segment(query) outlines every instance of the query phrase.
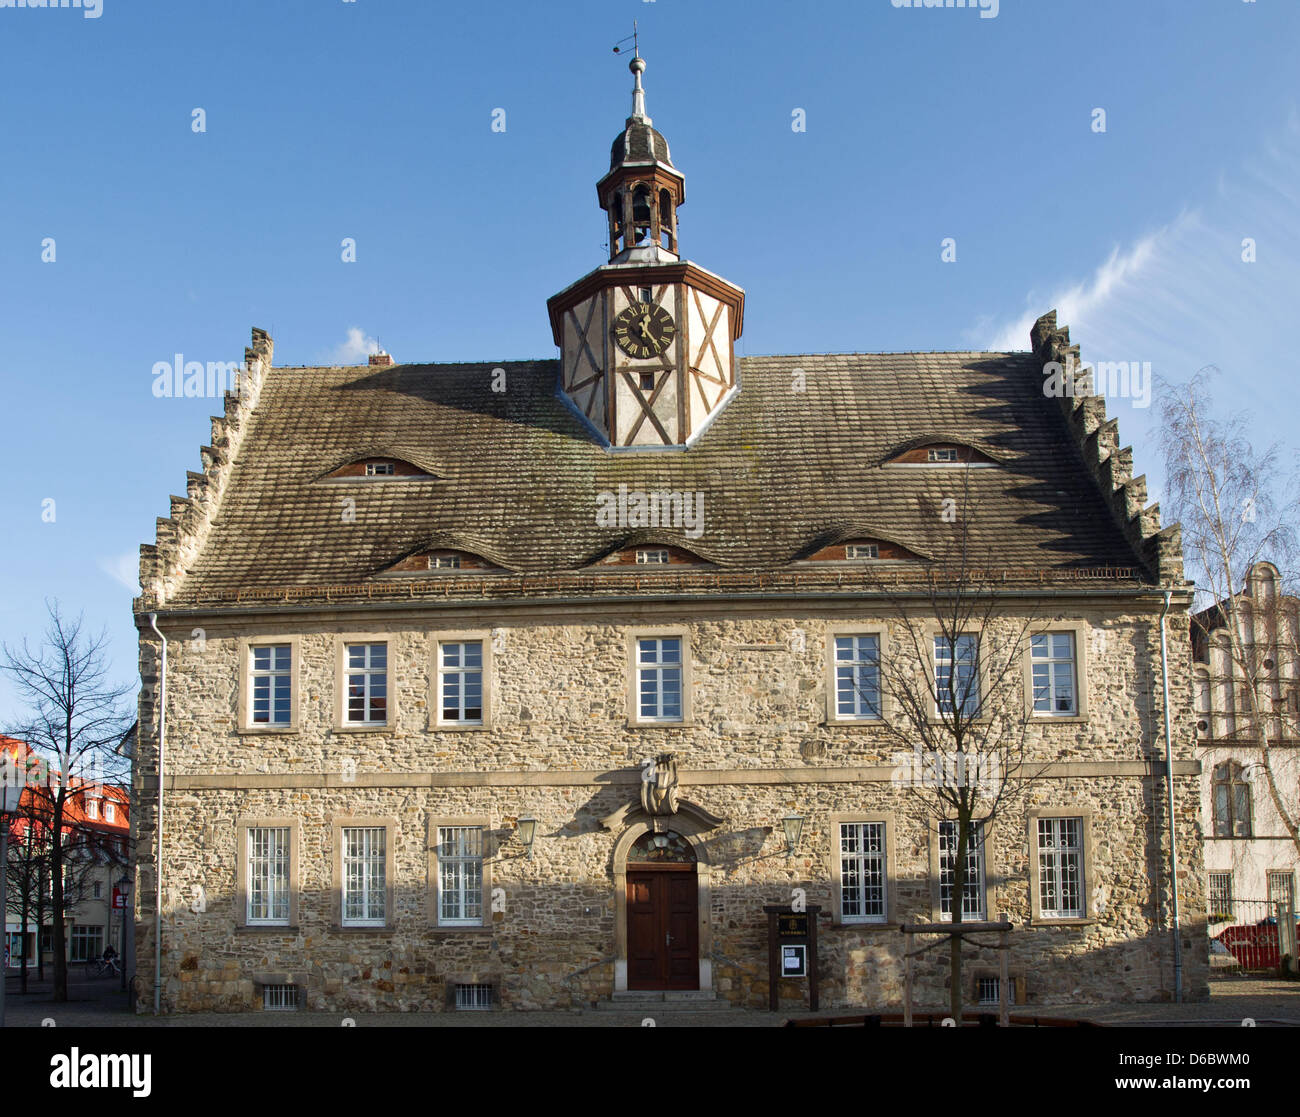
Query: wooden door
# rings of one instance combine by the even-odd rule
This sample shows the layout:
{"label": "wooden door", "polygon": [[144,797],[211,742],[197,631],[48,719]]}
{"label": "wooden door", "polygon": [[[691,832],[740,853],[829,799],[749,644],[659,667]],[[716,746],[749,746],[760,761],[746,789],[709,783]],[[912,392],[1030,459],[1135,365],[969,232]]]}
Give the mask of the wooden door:
{"label": "wooden door", "polygon": [[627,876],[627,933],[628,989],[677,990],[697,989],[699,974],[698,945],[698,893],[695,866],[672,866],[629,870]]}

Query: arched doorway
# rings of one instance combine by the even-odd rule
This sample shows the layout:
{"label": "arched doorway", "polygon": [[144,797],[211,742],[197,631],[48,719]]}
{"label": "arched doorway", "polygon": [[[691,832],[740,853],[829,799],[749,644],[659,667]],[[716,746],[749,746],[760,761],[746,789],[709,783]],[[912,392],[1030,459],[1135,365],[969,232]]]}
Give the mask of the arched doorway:
{"label": "arched doorway", "polygon": [[684,836],[672,830],[655,832],[647,830],[634,840],[626,853],[626,970],[628,990],[695,990],[700,988],[700,922],[698,864],[694,848]]}

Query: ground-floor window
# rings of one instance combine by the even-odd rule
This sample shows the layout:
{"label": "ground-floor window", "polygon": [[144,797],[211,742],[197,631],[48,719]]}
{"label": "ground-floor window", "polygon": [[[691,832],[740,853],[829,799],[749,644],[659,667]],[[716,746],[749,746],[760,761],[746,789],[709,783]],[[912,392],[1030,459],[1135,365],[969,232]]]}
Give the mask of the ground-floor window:
{"label": "ground-floor window", "polygon": [[[962,900],[962,920],[983,920],[985,908],[983,827],[980,822],[972,820],[966,853],[966,869]],[[939,821],[938,826],[939,850],[939,882],[941,918],[947,920],[952,918],[952,895],[955,878],[956,852],[958,841],[958,827],[956,821]]]}
{"label": "ground-floor window", "polygon": [[846,922],[882,922],[886,920],[886,855],[884,822],[862,822],[840,824],[841,888],[841,921]]}
{"label": "ground-floor window", "polygon": [[71,928],[69,951],[69,960],[73,962],[85,962],[101,955],[103,950],[103,926],[77,925]]}
{"label": "ground-floor window", "polygon": [[1039,867],[1039,895],[1040,915],[1045,918],[1081,918],[1085,915],[1083,893],[1083,818],[1041,818],[1037,819],[1037,832]]}
{"label": "ground-floor window", "polygon": [[1210,872],[1209,877],[1209,917],[1211,922],[1223,922],[1233,919],[1233,873],[1229,872]]}
{"label": "ground-floor window", "polygon": [[438,904],[440,925],[477,925],[483,922],[482,893],[483,867],[483,830],[479,827],[440,827],[438,831]]}
{"label": "ground-floor window", "polygon": [[1269,871],[1268,876],[1269,898],[1271,908],[1276,910],[1276,904],[1283,904],[1288,909],[1294,911],[1294,880],[1292,871]]}

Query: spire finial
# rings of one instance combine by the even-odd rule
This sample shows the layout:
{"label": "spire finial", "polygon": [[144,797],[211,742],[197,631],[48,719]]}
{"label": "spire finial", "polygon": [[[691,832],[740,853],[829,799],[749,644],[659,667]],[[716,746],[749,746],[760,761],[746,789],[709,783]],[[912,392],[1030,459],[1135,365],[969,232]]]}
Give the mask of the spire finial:
{"label": "spire finial", "polygon": [[632,117],[650,123],[651,121],[645,111],[645,95],[641,80],[641,76],[646,68],[646,64],[639,54],[639,40],[637,28],[637,21],[634,20],[634,30],[633,35],[623,40],[613,48],[615,53],[621,53],[623,45],[630,39],[633,43],[634,57],[629,63],[629,70],[634,74],[633,104]]}

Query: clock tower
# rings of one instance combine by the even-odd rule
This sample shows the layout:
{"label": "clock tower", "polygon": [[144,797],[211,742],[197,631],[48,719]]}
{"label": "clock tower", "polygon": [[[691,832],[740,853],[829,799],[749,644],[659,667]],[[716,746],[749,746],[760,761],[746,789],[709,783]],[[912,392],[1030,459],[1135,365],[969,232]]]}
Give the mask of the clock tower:
{"label": "clock tower", "polygon": [[615,450],[688,446],[722,409],[737,385],[734,343],[742,331],[744,291],[679,255],[677,209],[685,202],[684,177],[672,164],[667,142],[646,113],[642,77],[647,65],[637,54],[628,65],[634,77],[632,114],[612,145],[609,171],[597,184],[599,205],[607,213],[610,260],[547,301],[554,340],[561,350],[560,392]]}

